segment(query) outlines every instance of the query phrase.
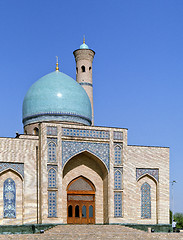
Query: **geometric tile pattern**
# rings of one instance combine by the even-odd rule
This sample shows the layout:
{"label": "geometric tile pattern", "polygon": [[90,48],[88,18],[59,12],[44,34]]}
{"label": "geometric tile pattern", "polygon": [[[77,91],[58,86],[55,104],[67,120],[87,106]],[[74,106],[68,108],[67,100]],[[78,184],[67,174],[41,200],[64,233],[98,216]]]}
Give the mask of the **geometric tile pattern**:
{"label": "geometric tile pattern", "polygon": [[122,188],[122,173],[118,168],[116,171],[115,169],[114,176],[114,189],[121,190]]}
{"label": "geometric tile pattern", "polygon": [[122,193],[120,192],[115,192],[114,195],[114,217],[122,217]]}
{"label": "geometric tile pattern", "polygon": [[57,217],[57,206],[56,191],[48,191],[48,217]]}
{"label": "geometric tile pattern", "polygon": [[84,151],[88,151],[100,158],[106,166],[109,171],[109,144],[107,143],[102,143],[84,142],[67,141],[63,141],[62,144],[62,168],[68,160],[79,153],[83,152]]}
{"label": "geometric tile pattern", "polygon": [[52,167],[48,172],[48,187],[51,188],[56,188],[56,172]]}
{"label": "geometric tile pattern", "polygon": [[62,130],[62,134],[65,136],[72,136],[77,137],[92,138],[107,139],[111,138],[110,137],[109,131],[105,131],[89,130],[75,129],[67,128],[63,128]]}
{"label": "geometric tile pattern", "polygon": [[53,127],[49,126],[47,128],[47,135],[57,136],[57,127]]}
{"label": "geometric tile pattern", "polygon": [[121,160],[122,156],[122,145],[120,144],[121,145],[117,144],[114,148],[114,164],[117,165],[121,165],[122,164],[122,160],[121,162],[122,158]]}
{"label": "geometric tile pattern", "polygon": [[116,140],[123,140],[123,132],[114,131],[113,134],[113,139]]}
{"label": "geometric tile pattern", "polygon": [[24,177],[24,164],[22,163],[2,163],[1,161],[0,166],[0,173],[4,171],[5,170],[10,169],[14,170],[19,173],[22,177],[23,179]]}
{"label": "geometric tile pattern", "polygon": [[145,182],[141,187],[141,218],[148,219],[152,218],[151,217],[151,188],[149,184]]}
{"label": "geometric tile pattern", "polygon": [[142,176],[146,174],[148,174],[153,177],[158,181],[159,181],[159,170],[157,169],[140,168],[137,168],[136,171],[136,179],[138,182],[138,179]]}
{"label": "geometric tile pattern", "polygon": [[4,218],[16,218],[16,189],[14,180],[10,178],[9,178],[4,181],[3,192],[4,209]]}
{"label": "geometric tile pattern", "polygon": [[56,162],[56,146],[55,142],[51,141],[48,143],[48,162]]}

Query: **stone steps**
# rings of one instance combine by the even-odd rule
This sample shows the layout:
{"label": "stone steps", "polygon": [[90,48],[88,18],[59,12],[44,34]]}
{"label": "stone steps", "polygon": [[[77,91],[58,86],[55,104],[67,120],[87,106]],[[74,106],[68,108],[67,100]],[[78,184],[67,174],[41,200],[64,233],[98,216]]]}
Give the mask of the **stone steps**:
{"label": "stone steps", "polygon": [[10,239],[15,240],[61,240],[59,239],[66,240],[111,240],[115,239],[126,240],[183,240],[183,233],[149,233],[131,228],[123,226],[117,225],[59,225],[53,228],[46,231],[42,234],[26,234],[4,235],[0,235],[0,240]]}

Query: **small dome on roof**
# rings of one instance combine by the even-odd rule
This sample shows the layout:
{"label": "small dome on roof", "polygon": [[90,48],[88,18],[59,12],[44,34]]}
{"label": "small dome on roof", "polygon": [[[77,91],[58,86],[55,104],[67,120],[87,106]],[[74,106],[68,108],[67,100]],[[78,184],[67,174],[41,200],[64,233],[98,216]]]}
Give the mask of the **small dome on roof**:
{"label": "small dome on roof", "polygon": [[84,42],[81,46],[80,44],[80,49],[89,49],[88,44],[87,46]]}
{"label": "small dome on roof", "polygon": [[85,36],[83,36],[83,43],[84,44],[80,45],[80,49],[89,49],[88,45],[85,44]]}

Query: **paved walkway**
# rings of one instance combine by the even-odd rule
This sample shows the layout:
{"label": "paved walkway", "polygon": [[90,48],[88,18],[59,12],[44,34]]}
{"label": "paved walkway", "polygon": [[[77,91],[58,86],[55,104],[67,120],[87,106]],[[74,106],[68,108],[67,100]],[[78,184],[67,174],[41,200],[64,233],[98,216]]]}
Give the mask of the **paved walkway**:
{"label": "paved walkway", "polygon": [[148,233],[143,231],[137,230],[123,226],[113,225],[59,225],[47,231],[43,234],[28,234],[4,235],[0,235],[0,239],[5,240],[5,239],[22,240],[59,240],[61,239],[66,240],[107,240],[119,239],[124,240],[183,240],[183,233]]}

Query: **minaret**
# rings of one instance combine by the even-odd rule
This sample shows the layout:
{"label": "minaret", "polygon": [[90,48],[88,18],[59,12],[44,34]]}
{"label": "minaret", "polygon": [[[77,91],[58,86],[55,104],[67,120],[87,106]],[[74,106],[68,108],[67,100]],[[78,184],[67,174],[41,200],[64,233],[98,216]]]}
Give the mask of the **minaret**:
{"label": "minaret", "polygon": [[94,120],[93,101],[93,90],[92,71],[92,64],[95,53],[93,50],[89,49],[89,48],[85,43],[85,38],[83,38],[83,43],[80,47],[80,49],[75,50],[73,53],[75,58],[76,64],[76,80],[85,90],[90,100],[92,109],[92,125],[94,125]]}

